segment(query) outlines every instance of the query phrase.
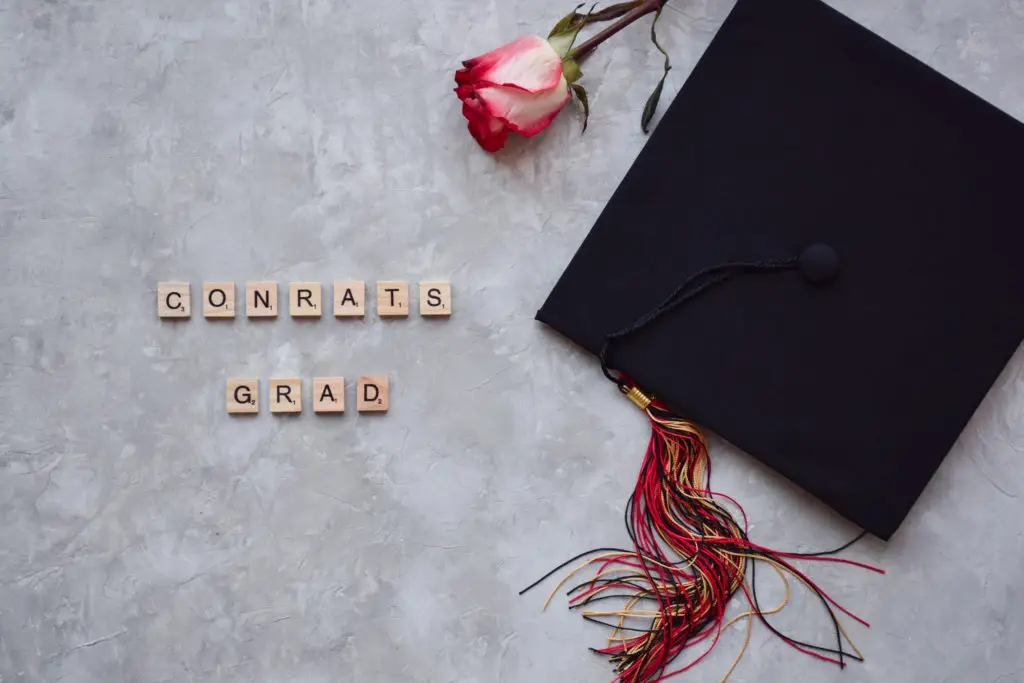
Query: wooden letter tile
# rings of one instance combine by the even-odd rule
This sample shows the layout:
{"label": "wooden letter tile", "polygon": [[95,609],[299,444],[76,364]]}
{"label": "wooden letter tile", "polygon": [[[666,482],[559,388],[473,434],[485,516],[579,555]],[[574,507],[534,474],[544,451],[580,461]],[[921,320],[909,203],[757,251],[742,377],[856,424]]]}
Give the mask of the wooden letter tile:
{"label": "wooden letter tile", "polygon": [[206,318],[235,318],[235,283],[228,283],[208,282],[203,284],[203,313]]}
{"label": "wooden letter tile", "polygon": [[335,281],[333,290],[334,304],[334,316],[339,317],[361,317],[365,315],[365,283],[357,281]]}
{"label": "wooden letter tile", "polygon": [[246,314],[248,318],[272,318],[278,316],[278,286],[277,282],[264,281],[260,282],[246,282]]}
{"label": "wooden letter tile", "polygon": [[268,387],[270,411],[274,413],[300,413],[302,409],[302,381],[298,378],[270,378]]}
{"label": "wooden letter tile", "polygon": [[158,314],[160,318],[189,318],[191,313],[190,290],[190,283],[158,282]]}
{"label": "wooden letter tile", "polygon": [[259,379],[240,379],[236,378],[227,380],[226,393],[226,406],[228,414],[254,414],[259,412]]}
{"label": "wooden letter tile", "polygon": [[328,378],[314,378],[313,385],[313,405],[315,413],[342,413],[345,409],[345,386],[343,377],[330,377]]}
{"label": "wooden letter tile", "polygon": [[379,281],[377,285],[377,311],[379,316],[386,317],[409,316],[409,290],[408,283],[404,281]]}
{"label": "wooden letter tile", "polygon": [[322,284],[317,282],[292,282],[290,286],[289,303],[291,317],[320,317],[322,313]]}
{"label": "wooden letter tile", "polygon": [[389,407],[388,376],[359,376],[357,383],[357,411],[362,412],[387,412]]}
{"label": "wooden letter tile", "polygon": [[421,282],[419,284],[420,312],[421,316],[451,316],[451,282]]}

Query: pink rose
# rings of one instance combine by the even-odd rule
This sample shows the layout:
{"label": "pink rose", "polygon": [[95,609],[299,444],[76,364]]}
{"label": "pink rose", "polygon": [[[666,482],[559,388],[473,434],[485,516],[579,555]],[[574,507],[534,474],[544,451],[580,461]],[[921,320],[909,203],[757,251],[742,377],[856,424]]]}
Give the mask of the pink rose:
{"label": "pink rose", "polygon": [[468,121],[468,130],[483,148],[492,153],[502,148],[510,129],[529,138],[546,128],[565,105],[569,97],[569,85],[563,71],[563,59],[547,40],[534,35],[526,35],[481,56],[462,62],[465,68],[456,71],[455,80],[458,85],[455,91],[463,104],[463,113]]}

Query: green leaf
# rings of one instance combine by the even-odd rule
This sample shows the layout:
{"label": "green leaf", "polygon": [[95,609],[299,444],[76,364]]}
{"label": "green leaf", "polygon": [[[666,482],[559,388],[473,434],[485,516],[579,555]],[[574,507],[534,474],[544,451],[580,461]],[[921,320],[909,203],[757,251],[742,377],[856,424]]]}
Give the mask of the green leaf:
{"label": "green leaf", "polygon": [[583,16],[576,11],[586,3],[580,3],[575,9],[560,20],[554,27],[549,34],[548,38],[550,38],[576,30],[582,27],[582,24],[577,24]]}
{"label": "green leaf", "polygon": [[659,103],[665,80],[664,75],[650,96],[647,101],[644,108],[641,121],[641,126],[644,133],[649,133],[649,125],[655,113]]}
{"label": "green leaf", "polygon": [[549,36],[548,41],[559,55],[563,58],[567,57],[581,29],[587,24],[590,13],[586,15],[579,14],[576,10],[584,5],[580,3],[572,13],[560,20]]}
{"label": "green leaf", "polygon": [[657,49],[665,58],[665,64],[664,66],[666,73],[671,67],[668,53],[664,49],[659,43],[656,34],[656,26],[664,8],[657,10],[651,26],[651,39]]}
{"label": "green leaf", "polygon": [[593,5],[588,13],[583,14],[578,11],[585,3],[580,4],[571,12],[559,20],[548,35],[548,41],[562,58],[568,56],[580,30],[592,23],[604,22],[620,18],[632,10],[642,5],[646,0],[627,0],[596,11],[597,3]]}
{"label": "green leaf", "polygon": [[608,21],[619,18],[643,4],[644,0],[627,0],[596,11],[596,3],[588,14],[582,14],[577,11],[586,3],[578,4],[575,9],[564,17],[557,23],[549,34],[549,38],[557,35],[579,30],[585,26],[592,23]]}
{"label": "green leaf", "polygon": [[563,74],[569,84],[574,83],[582,77],[582,72],[577,60],[570,58],[565,58],[563,61]]}
{"label": "green leaf", "polygon": [[666,79],[671,67],[670,59],[668,54],[658,42],[655,29],[657,22],[661,15],[661,9],[659,9],[656,14],[651,26],[651,39],[657,49],[665,57],[664,64],[664,71],[662,77],[646,103],[642,114],[641,123],[642,130],[645,134],[649,132],[649,126],[657,109]]}
{"label": "green leaf", "polygon": [[548,38],[548,42],[558,54],[562,58],[566,57],[574,42],[578,31],[559,34]]}
{"label": "green leaf", "polygon": [[583,86],[579,84],[573,84],[571,87],[576,96],[580,101],[583,108],[584,118],[582,133],[585,133],[588,124],[589,116],[589,104],[587,94]]}

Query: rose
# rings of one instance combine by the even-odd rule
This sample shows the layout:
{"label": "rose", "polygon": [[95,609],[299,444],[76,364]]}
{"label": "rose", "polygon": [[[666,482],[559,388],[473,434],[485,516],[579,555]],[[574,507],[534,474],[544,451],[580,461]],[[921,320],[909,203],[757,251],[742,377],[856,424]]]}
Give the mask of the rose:
{"label": "rose", "polygon": [[463,114],[468,121],[468,129],[483,149],[493,153],[502,148],[511,129],[527,138],[535,135],[547,127],[563,108],[569,98],[569,85],[563,71],[563,58],[546,39],[528,34],[485,54],[463,62],[464,68],[455,72],[456,93],[463,104]]}
{"label": "rose", "polygon": [[[503,147],[510,130],[531,137],[547,127],[574,94],[582,108],[584,132],[589,118],[589,103],[585,87],[578,82],[582,76],[581,62],[603,42],[645,15],[656,14],[650,30],[651,40],[664,57],[664,73],[644,106],[641,118],[641,129],[646,133],[659,102],[666,78],[671,67],[668,55],[658,42],[654,28],[668,0],[625,0],[599,10],[594,6],[586,14],[578,12],[582,4],[560,20],[545,39],[535,35],[523,36],[495,50],[463,62],[464,67],[455,72],[456,90],[471,134],[486,151],[495,152]],[[578,46],[573,46],[580,31],[588,26],[604,22],[614,22]]]}

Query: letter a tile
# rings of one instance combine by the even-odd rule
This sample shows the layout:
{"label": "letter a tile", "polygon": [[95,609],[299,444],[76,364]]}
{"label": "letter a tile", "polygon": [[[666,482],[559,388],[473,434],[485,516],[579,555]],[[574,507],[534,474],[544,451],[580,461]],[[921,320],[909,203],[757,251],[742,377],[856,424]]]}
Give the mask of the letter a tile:
{"label": "letter a tile", "polygon": [[335,281],[333,293],[334,301],[334,316],[339,317],[361,317],[365,315],[365,283],[358,281]]}
{"label": "letter a tile", "polygon": [[313,405],[315,413],[342,413],[345,409],[345,386],[343,377],[328,377],[326,378],[314,378],[313,385]]}

